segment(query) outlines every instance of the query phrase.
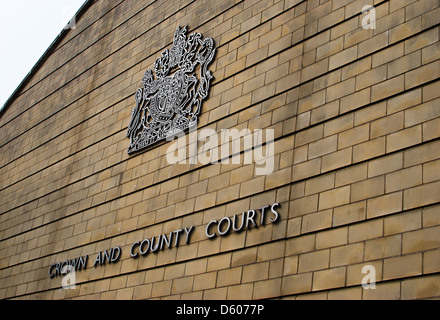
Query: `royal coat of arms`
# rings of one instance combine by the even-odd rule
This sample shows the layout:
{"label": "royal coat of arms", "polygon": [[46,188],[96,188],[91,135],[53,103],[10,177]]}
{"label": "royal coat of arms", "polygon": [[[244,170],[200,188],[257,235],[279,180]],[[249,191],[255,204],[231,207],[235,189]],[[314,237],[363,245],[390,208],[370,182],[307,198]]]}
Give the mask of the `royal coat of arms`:
{"label": "royal coat of arms", "polygon": [[192,33],[187,37],[187,26],[183,28],[178,27],[174,36],[173,46],[170,50],[166,49],[154,63],[155,77],[152,70],[147,70],[142,80],[142,87],[138,89],[135,95],[136,105],[131,113],[132,118],[128,128],[127,136],[131,139],[127,153],[132,153],[145,148],[159,141],[176,135],[183,131],[196,125],[203,101],[207,97],[212,77],[208,67],[212,60],[215,53],[214,41],[210,38],[203,39],[201,33]]}

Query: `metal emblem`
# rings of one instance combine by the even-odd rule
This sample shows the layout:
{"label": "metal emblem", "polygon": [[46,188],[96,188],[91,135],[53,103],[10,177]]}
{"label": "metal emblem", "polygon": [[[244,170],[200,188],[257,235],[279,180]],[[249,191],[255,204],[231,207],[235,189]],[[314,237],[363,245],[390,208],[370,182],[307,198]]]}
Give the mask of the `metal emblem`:
{"label": "metal emblem", "polygon": [[[210,38],[203,39],[201,33],[192,33],[187,37],[187,25],[183,28],[178,27],[175,33],[172,48],[164,50],[161,55],[155,62],[154,66],[156,79],[152,70],[147,70],[142,80],[142,87],[138,89],[135,95],[136,105],[131,113],[132,118],[128,128],[127,136],[130,140],[128,154],[138,151],[159,141],[175,135],[195,125],[201,110],[202,102],[208,95],[212,73],[207,69],[213,58],[215,52],[214,41]],[[173,75],[169,75],[171,71],[175,71]]]}

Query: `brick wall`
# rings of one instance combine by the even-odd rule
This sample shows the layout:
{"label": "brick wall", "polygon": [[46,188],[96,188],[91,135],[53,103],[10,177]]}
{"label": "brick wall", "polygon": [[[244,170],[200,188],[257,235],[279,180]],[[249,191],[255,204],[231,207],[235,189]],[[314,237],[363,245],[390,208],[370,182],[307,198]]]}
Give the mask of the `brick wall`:
{"label": "brick wall", "polygon": [[[0,298],[39,299],[258,299],[262,298],[383,299],[412,299],[440,297],[440,91],[439,38],[440,0],[320,0],[128,1],[98,1],[91,6],[46,60],[0,116]],[[198,129],[211,128],[219,132],[226,128],[274,129],[275,171],[270,175],[256,176],[254,164],[242,164],[170,165],[165,158],[170,143],[162,142],[137,155],[128,155],[126,132],[134,102],[134,94],[144,74],[164,49],[171,47],[176,27],[185,26],[215,40],[218,51],[210,68],[214,76],[209,96],[200,113]],[[281,204],[279,222],[209,240],[204,236],[207,223],[276,202]],[[128,255],[133,242],[192,226],[196,227],[189,244],[134,259]],[[77,287],[73,290],[61,290],[61,278],[50,279],[48,271],[51,264],[89,254],[88,269],[77,272]],[[98,252],[118,246],[122,249],[121,261],[94,268],[92,263]],[[376,289],[362,289],[362,268],[368,264],[376,269]],[[375,5],[376,29],[362,29],[363,5]]]}

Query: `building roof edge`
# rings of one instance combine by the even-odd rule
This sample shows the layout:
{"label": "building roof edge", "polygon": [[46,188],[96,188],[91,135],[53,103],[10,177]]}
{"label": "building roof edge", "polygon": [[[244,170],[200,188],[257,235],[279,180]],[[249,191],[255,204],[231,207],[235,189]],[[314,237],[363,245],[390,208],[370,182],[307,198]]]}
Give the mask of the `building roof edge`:
{"label": "building roof edge", "polygon": [[[4,104],[4,105],[0,107],[0,118],[6,110],[11,104],[19,94],[23,88],[46,60],[68,32],[71,29],[64,28],[58,35],[48,48],[28,73],[11,95]],[[74,16],[78,20],[84,13],[96,0],[86,0]]]}

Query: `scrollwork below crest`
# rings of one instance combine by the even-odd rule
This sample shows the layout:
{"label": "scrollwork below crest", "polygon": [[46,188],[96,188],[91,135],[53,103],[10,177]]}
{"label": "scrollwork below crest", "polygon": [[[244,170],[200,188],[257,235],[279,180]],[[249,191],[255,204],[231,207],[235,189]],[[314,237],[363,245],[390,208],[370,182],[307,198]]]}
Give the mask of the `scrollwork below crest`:
{"label": "scrollwork below crest", "polygon": [[[213,59],[215,52],[214,41],[210,38],[203,39],[201,33],[192,33],[187,37],[187,26],[182,28],[178,27],[175,33],[172,48],[164,50],[160,57],[156,59],[154,66],[156,79],[152,70],[147,70],[142,80],[142,87],[138,89],[135,95],[136,105],[132,111],[131,118],[127,134],[130,139],[130,144],[128,150],[129,154],[145,148],[159,141],[175,135],[191,127],[196,125],[203,101],[208,95],[210,82],[213,77],[208,67]],[[176,69],[173,75],[169,74]]]}

